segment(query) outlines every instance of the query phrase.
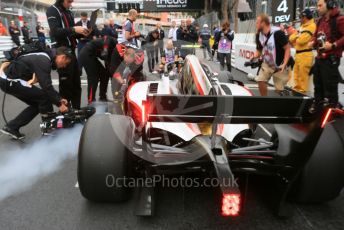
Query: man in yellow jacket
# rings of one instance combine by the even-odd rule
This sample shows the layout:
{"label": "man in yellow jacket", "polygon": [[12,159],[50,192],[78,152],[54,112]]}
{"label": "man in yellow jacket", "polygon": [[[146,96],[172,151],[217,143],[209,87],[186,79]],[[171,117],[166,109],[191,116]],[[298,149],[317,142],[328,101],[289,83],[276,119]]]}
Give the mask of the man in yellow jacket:
{"label": "man in yellow jacket", "polygon": [[316,30],[316,25],[313,18],[313,12],[309,9],[304,9],[301,14],[301,27],[299,32],[294,30],[288,30],[289,38],[290,43],[295,47],[296,51],[294,70],[294,90],[298,91],[303,93],[308,91],[309,80],[309,76],[310,70],[312,66],[314,58],[312,48],[307,45],[313,39],[313,35]]}

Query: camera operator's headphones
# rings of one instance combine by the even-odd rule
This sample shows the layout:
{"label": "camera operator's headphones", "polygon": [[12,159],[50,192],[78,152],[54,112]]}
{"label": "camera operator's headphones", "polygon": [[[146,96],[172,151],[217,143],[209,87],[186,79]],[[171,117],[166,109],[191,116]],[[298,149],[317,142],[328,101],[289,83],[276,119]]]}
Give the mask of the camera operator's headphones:
{"label": "camera operator's headphones", "polygon": [[327,0],[326,3],[326,8],[329,10],[331,10],[338,7],[338,3],[337,0]]}

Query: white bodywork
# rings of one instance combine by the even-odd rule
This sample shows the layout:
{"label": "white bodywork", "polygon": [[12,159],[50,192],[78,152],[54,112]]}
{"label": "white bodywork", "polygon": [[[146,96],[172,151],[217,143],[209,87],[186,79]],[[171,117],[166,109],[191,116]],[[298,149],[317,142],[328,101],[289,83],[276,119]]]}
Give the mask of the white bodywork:
{"label": "white bodywork", "polygon": [[[128,91],[127,98],[138,107],[142,110],[143,107],[142,102],[146,100],[149,86],[152,83],[158,83],[158,87],[157,94],[169,94],[167,95],[179,94],[177,86],[179,80],[171,80],[167,77],[163,76],[160,81],[149,81],[139,82],[131,86]],[[185,141],[189,141],[195,137],[202,134],[198,124],[191,123],[150,122],[147,127],[158,128],[174,134],[178,136]],[[201,95],[208,95],[212,86],[196,56],[187,56],[185,64],[189,66],[191,70],[193,79],[197,83],[199,91],[202,91]],[[223,137],[228,141],[232,141],[237,134],[244,130],[248,129],[248,124],[218,124],[217,134]],[[245,88],[239,85],[228,83],[219,83],[217,80],[217,84],[221,85],[225,85],[230,89],[231,95],[252,96],[251,92]],[[220,88],[222,95],[226,95],[222,88]]]}

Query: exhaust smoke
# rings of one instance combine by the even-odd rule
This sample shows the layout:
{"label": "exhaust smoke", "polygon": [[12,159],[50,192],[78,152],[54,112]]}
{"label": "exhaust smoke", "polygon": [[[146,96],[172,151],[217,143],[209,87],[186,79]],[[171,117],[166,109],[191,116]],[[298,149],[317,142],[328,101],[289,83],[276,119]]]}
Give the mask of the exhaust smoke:
{"label": "exhaust smoke", "polygon": [[23,148],[7,146],[1,146],[0,149],[1,154],[0,159],[0,201],[20,192],[24,191],[28,189],[41,179],[58,170],[62,165],[65,160],[73,158],[77,155],[78,147],[82,128],[81,124],[71,129],[60,130],[55,136],[45,137],[31,144],[27,145]]}

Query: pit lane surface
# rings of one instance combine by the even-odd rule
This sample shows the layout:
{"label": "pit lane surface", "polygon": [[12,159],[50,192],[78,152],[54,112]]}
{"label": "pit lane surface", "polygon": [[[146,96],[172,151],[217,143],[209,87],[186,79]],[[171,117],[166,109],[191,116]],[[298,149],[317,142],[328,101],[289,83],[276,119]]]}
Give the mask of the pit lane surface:
{"label": "pit lane surface", "polygon": [[[0,229],[115,229],[258,229],[341,229],[344,224],[343,214],[344,210],[344,195],[326,204],[316,205],[293,205],[294,215],[288,219],[281,219],[274,216],[270,203],[268,184],[264,183],[259,177],[250,177],[250,187],[247,198],[247,205],[244,215],[233,219],[221,217],[219,209],[219,193],[217,189],[201,188],[157,188],[156,216],[149,218],[140,218],[133,215],[135,203],[133,199],[123,204],[96,204],[86,201],[75,186],[77,181],[77,167],[76,154],[64,159],[58,167],[22,191],[0,201]],[[40,140],[39,121],[38,117],[21,131],[28,136],[23,143],[11,140],[5,136],[0,136],[0,170],[3,166],[9,156],[18,153],[8,150],[15,146],[25,149]],[[13,97],[8,96],[6,102],[6,115],[8,119],[14,116],[26,106]],[[242,73],[233,70],[236,77],[247,80]],[[86,86],[83,86],[83,98],[85,103]],[[257,93],[254,83],[250,82],[253,92]],[[210,63],[213,68],[218,70],[218,64]],[[21,175],[16,175],[25,178],[25,171]],[[3,127],[4,122],[1,117],[0,123]],[[47,152],[45,156],[55,153]],[[4,93],[0,92],[0,100]],[[0,189],[5,188],[0,183]],[[48,163],[50,157],[46,157]]]}

